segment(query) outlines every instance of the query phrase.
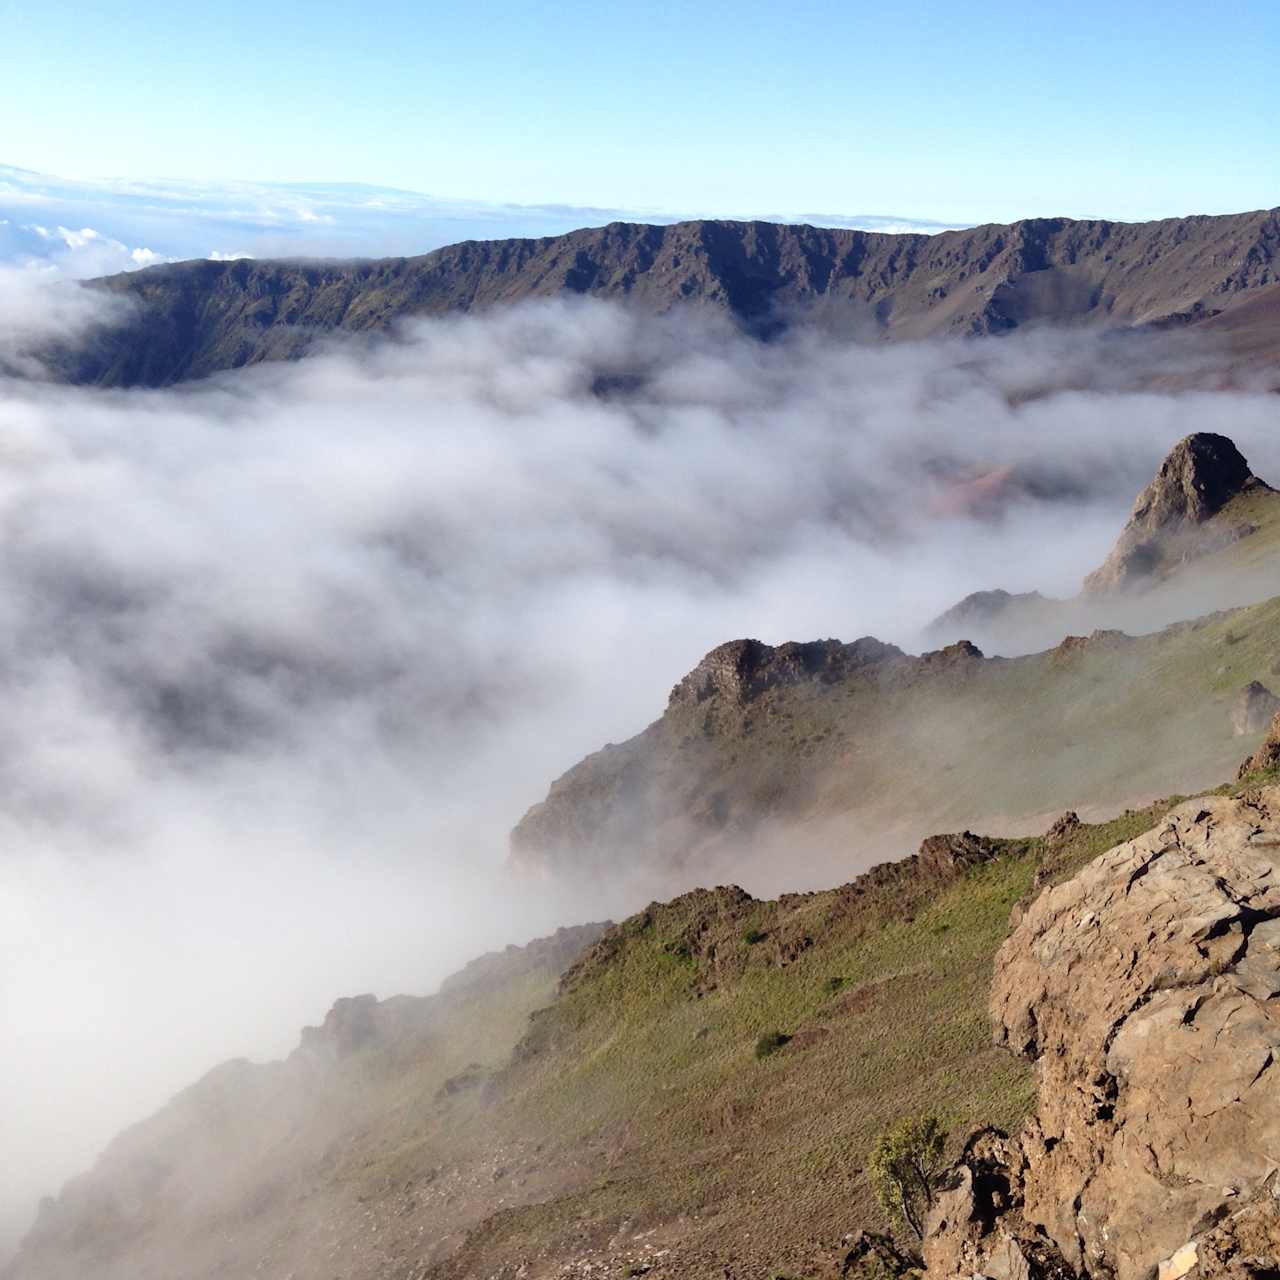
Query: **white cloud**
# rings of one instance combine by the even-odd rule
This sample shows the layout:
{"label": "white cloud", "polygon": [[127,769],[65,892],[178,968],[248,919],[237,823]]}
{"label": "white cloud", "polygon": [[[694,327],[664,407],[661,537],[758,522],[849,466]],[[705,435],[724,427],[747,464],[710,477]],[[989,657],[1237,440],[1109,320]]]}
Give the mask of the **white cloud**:
{"label": "white cloud", "polygon": [[[157,180],[145,181],[67,179],[0,166],[0,217],[27,224],[38,205],[42,224],[94,229],[94,236],[131,247],[147,244],[160,261],[200,257],[210,244],[235,243],[246,257],[292,256],[361,257],[417,254],[460,240],[553,235],[619,220],[665,223],[699,216],[731,216],[886,231],[905,230],[930,233],[945,229],[945,224],[873,215],[784,213],[762,214],[757,210],[647,210],[554,205],[528,206],[441,199],[423,193],[350,184],[195,183]],[[0,262],[14,263],[40,251],[38,246],[8,244],[0,236]],[[129,269],[127,257],[106,269]]]}
{"label": "white cloud", "polygon": [[[1225,426],[1264,476],[1280,477],[1273,397],[1134,393],[1129,372],[1088,335],[866,349],[806,337],[762,347],[703,317],[651,319],[583,301],[407,326],[398,340],[164,392],[98,392],[0,380],[0,885],[3,1006],[0,1201],[32,1203],[123,1125],[223,1056],[277,1053],[339,993],[423,989],[472,951],[568,920],[628,908],[658,886],[617,886],[570,900],[501,877],[505,832],[554,776],[590,749],[638,731],[662,708],[669,686],[717,642],[746,634],[768,640],[871,633],[899,641],[966,591],[991,586],[1069,591],[1100,558],[1169,443],[1190,430]],[[12,344],[35,317],[47,333],[81,325],[84,290],[32,292],[30,276],[26,295],[0,316]],[[953,500],[957,487],[1000,466],[1034,477],[992,517]],[[1160,354],[1131,343],[1125,361]]]}

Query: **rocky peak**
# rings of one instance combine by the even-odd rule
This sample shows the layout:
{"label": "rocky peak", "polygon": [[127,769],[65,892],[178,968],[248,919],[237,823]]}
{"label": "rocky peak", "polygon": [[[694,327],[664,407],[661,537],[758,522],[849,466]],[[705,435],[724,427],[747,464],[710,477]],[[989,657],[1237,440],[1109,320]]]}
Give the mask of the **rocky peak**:
{"label": "rocky peak", "polygon": [[1126,526],[1105,563],[1084,580],[1085,594],[1097,594],[1138,585],[1156,576],[1162,568],[1177,558],[1187,559],[1211,551],[1250,530],[1217,530],[1218,536],[1205,537],[1198,532],[1233,498],[1253,488],[1267,488],[1250,470],[1249,465],[1232,441],[1223,435],[1201,432],[1184,437],[1167,455],[1152,481],[1139,493]]}
{"label": "rocky peak", "polygon": [[1201,432],[1189,435],[1175,445],[1162,463],[1154,479],[1139,495],[1130,518],[1130,526],[1153,532],[1172,522],[1184,520],[1202,524],[1255,479],[1246,460],[1229,438],[1213,433]]}
{"label": "rocky peak", "polygon": [[673,688],[668,706],[697,704],[717,695],[736,705],[745,705],[770,688],[810,681],[834,682],[852,671],[890,657],[902,656],[901,649],[868,636],[847,644],[833,639],[808,642],[788,642],[775,647],[754,639],[741,639],[725,643],[710,651],[695,668]]}

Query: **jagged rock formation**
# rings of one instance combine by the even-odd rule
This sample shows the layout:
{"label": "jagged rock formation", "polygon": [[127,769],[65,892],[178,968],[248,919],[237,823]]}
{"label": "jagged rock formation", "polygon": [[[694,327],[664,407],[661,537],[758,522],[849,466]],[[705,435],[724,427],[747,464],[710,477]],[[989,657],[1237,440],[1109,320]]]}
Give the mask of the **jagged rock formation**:
{"label": "jagged rock formation", "polygon": [[[796,746],[805,757],[838,744],[831,725],[816,725],[812,734],[798,734],[794,709],[855,691],[866,696],[933,680],[960,689],[984,657],[967,641],[916,658],[868,636],[848,644],[831,640],[770,646],[754,639],[734,640],[711,651],[672,690],[664,716],[635,738],[589,756],[551,784],[546,800],[531,807],[511,833],[513,860],[523,866],[606,865],[601,860],[641,854],[657,866],[682,862],[700,847],[729,837],[748,841],[762,823],[791,815],[813,795],[810,783],[801,777],[787,790],[780,779]],[[791,741],[773,758],[764,743],[777,733]]]}
{"label": "jagged rock formation", "polygon": [[[1189,1275],[1273,1276],[1280,1262],[1272,1247],[1280,1235],[1276,1153],[1280,1138],[1280,1095],[1271,1076],[1280,1043],[1280,789],[1269,787],[1237,798],[1205,797],[1182,804],[1148,834],[1111,849],[1065,884],[1047,890],[1031,905],[997,956],[991,1004],[997,1042],[1037,1063],[1038,1111],[1018,1140],[967,1163],[956,1192],[940,1206],[929,1248],[931,1275],[1053,1275],[1026,1248],[1035,1234],[1076,1274],[1128,1280]],[[998,1199],[973,1189],[996,1186]]]}
{"label": "jagged rock formation", "polygon": [[[626,299],[654,311],[692,303],[727,311],[748,328],[767,335],[801,314],[892,338],[1005,332],[1036,320],[1122,326],[1206,323],[1275,288],[1280,279],[1280,209],[1221,217],[1195,217],[1140,224],[1041,218],[936,235],[895,235],[754,222],[696,221],[667,226],[616,223],[552,238],[460,243],[417,258],[354,262],[193,261],[112,277],[96,285],[136,304],[126,322],[101,330],[88,345],[56,354],[55,369],[66,380],[112,386],[160,385],[265,361],[298,358],[328,335],[386,332],[399,317],[464,311],[564,293]],[[1222,335],[1234,343],[1255,333],[1256,321]]]}
{"label": "jagged rock formation", "polygon": [[1032,592],[1013,594],[999,589],[971,594],[928,624],[926,635],[941,640],[962,633],[975,636],[983,646],[1001,652],[1026,650],[1072,630],[1095,630],[1103,623],[1145,630],[1161,615],[1170,620],[1186,616],[1188,598],[1201,598],[1221,606],[1265,598],[1280,590],[1273,551],[1280,540],[1280,494],[1254,475],[1233,442],[1223,435],[1195,433],[1180,440],[1163,460],[1151,482],[1138,495],[1130,517],[1105,563],[1088,575],[1077,598],[1054,599]]}
{"label": "jagged rock formation", "polygon": [[1210,522],[1232,499],[1267,486],[1254,475],[1233,442],[1225,436],[1203,432],[1184,437],[1165,458],[1152,482],[1139,494],[1124,530],[1104,564],[1085,578],[1083,592],[1088,595],[1148,586],[1176,564],[1219,550],[1255,531],[1247,524],[1217,525]]}
{"label": "jagged rock formation", "polygon": [[833,683],[860,669],[891,657],[902,657],[902,650],[868,636],[848,644],[833,639],[803,643],[789,642],[774,648],[754,639],[735,640],[715,648],[671,690],[670,706],[697,704],[717,695],[741,707],[766,691],[807,681]]}

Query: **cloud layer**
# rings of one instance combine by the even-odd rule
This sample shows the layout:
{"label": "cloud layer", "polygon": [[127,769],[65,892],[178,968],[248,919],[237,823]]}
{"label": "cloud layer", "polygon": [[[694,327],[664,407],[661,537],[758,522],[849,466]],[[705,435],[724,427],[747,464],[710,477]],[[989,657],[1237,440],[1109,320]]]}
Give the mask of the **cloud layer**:
{"label": "cloud layer", "polygon": [[[331,257],[413,255],[466,239],[557,235],[577,228],[620,220],[666,223],[701,214],[559,205],[528,206],[445,200],[414,192],[353,184],[198,183],[165,181],[100,181],[65,179],[0,165],[0,264],[31,266],[69,278],[86,278],[177,259],[276,256]],[[939,231],[944,224],[873,215],[745,215],[882,231]]]}
{"label": "cloud layer", "polygon": [[[1272,397],[1133,391],[1165,358],[1158,347],[1046,335],[995,342],[867,349],[804,336],[762,347],[703,317],[643,318],[605,304],[575,301],[405,327],[396,340],[163,392],[100,392],[0,382],[0,733],[0,1000],[6,1011],[0,1055],[13,1070],[0,1104],[0,1127],[9,1138],[0,1199],[22,1213],[125,1124],[221,1057],[278,1053],[340,993],[425,989],[474,952],[590,915],[631,909],[653,884],[561,888],[509,884],[502,869],[507,828],[582,753],[634,733],[661,711],[669,687],[713,645],[742,634],[769,640],[869,634],[911,645],[921,625],[968,591],[992,586],[1066,593],[1104,556],[1137,492],[1174,439],[1196,428],[1227,431],[1264,476],[1280,476]],[[80,294],[53,291],[10,311],[7,323],[75,327]]]}

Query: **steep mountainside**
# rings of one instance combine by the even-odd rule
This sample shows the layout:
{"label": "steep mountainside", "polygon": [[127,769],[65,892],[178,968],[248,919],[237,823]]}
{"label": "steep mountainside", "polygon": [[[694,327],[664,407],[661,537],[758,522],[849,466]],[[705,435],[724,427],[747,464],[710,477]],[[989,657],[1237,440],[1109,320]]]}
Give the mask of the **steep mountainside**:
{"label": "steep mountainside", "polygon": [[573,874],[637,862],[707,877],[729,864],[772,885],[814,875],[813,868],[915,843],[929,830],[958,823],[1024,830],[1065,807],[1122,805],[1138,798],[1205,785],[1229,772],[1240,750],[1230,714],[1242,688],[1253,681],[1275,684],[1280,665],[1280,598],[1135,638],[1114,631],[1068,638],[1052,650],[1015,659],[986,658],[966,643],[914,658],[873,640],[768,646],[748,639],[714,649],[674,690],[664,716],[635,737],[589,756],[558,780],[512,832],[514,862]]}
{"label": "steep mountainside", "polygon": [[[456,1242],[475,1219],[475,1188],[434,1168],[443,1145],[460,1161],[470,1147],[444,1137],[458,1110],[476,1110],[476,1099],[522,1034],[529,1013],[552,997],[558,975],[604,928],[596,925],[561,930],[552,937],[478,959],[443,984],[437,996],[377,1000],[371,995],[338,1000],[321,1026],[304,1030],[299,1048],[283,1063],[228,1062],[179,1095],[163,1111],[117,1137],[90,1172],[68,1184],[56,1201],[47,1200],[10,1276],[155,1278],[253,1274],[258,1264],[270,1275],[289,1276],[302,1255],[337,1270],[357,1246],[370,1273],[382,1275],[379,1241],[367,1232],[369,1195],[401,1187],[406,1166],[430,1211],[431,1234],[417,1241],[423,1256]],[[227,1271],[218,1268],[224,1254],[240,1260]],[[479,1125],[470,1142],[486,1141]]]}
{"label": "steep mountainside", "polygon": [[[1054,878],[1153,819],[1136,813],[1100,829],[1065,823],[1055,840],[994,841],[966,835],[931,839],[918,856],[833,890],[761,902],[734,888],[702,890],[650,907],[618,926],[511,952],[429,1002],[343,1000],[289,1061],[268,1066],[228,1063],[115,1143],[95,1168],[48,1204],[7,1280],[203,1280],[217,1276],[362,1280],[606,1274],[713,1275],[829,1274],[846,1232],[878,1222],[861,1168],[875,1131],[903,1109],[941,1105],[958,1125],[1019,1122],[1031,1099],[1028,1068],[992,1046],[984,1012],[992,955],[1006,934],[1010,908],[1040,875]],[[587,947],[554,991],[547,964]]]}
{"label": "steep mountainside", "polygon": [[1223,342],[1250,361],[1269,358],[1276,337],[1271,299],[1280,281],[1280,209],[1228,216],[1173,219],[1141,224],[1042,218],[934,235],[897,235],[761,223],[703,221],[664,226],[618,223],[553,238],[461,243],[415,258],[357,262],[193,261],[110,277],[95,286],[136,304],[130,320],[99,332],[83,347],[50,355],[56,375],[70,381],[114,386],[161,385],[263,361],[298,358],[327,334],[384,332],[401,316],[441,314],[566,293],[629,299],[656,311],[691,302],[727,311],[752,330],[767,335],[802,313],[831,324],[892,338],[1004,332],[1034,321],[1175,327],[1214,320]]}
{"label": "steep mountainside", "polygon": [[[882,1276],[846,1260],[853,1232],[884,1227],[864,1173],[867,1150],[886,1122],[926,1107],[945,1116],[961,1164],[932,1221],[930,1276],[1075,1280],[1065,1261],[1108,1256],[1124,1280],[1194,1236],[1201,1256],[1235,1258],[1276,1226],[1274,1203],[1262,1205],[1275,1110],[1267,1090],[1249,1094],[1277,1037],[1263,997],[1278,986],[1270,868],[1280,836],[1273,772],[1174,810],[1174,799],[1093,828],[1066,814],[1044,838],[998,841],[966,834],[930,838],[916,856],[832,890],[760,901],[732,887],[692,892],[603,931],[546,944],[560,958],[578,941],[588,945],[551,993],[541,956],[513,950],[438,1008],[429,1030],[399,1002],[344,1001],[286,1064],[224,1067],[113,1145],[99,1165],[50,1203],[5,1280],[198,1280],[255,1275],[271,1280],[436,1280],[624,1276],[699,1278]],[[1069,1213],[1080,1180],[1090,1210],[1077,1235]],[[975,1126],[1019,1133],[1017,1138],[963,1143]],[[1185,1084],[1203,1125],[1166,1098]],[[1204,1270],[1201,1274],[1259,1280],[1275,1270]],[[540,990],[544,1006],[517,1032]]]}

